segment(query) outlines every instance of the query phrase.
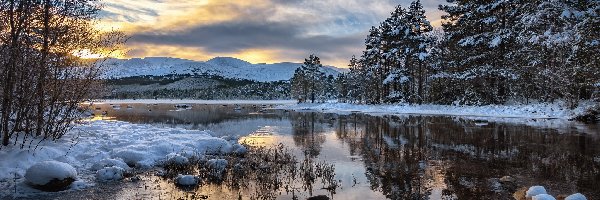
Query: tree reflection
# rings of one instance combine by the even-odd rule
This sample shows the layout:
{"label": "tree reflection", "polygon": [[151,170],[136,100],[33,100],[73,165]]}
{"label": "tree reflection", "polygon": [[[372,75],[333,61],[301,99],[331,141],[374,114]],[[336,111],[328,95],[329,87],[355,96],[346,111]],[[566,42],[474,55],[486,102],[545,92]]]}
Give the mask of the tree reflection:
{"label": "tree reflection", "polygon": [[290,115],[292,127],[293,138],[295,145],[301,147],[309,157],[313,158],[317,157],[320,153],[322,145],[325,141],[325,137],[323,133],[323,115],[317,115],[317,113],[311,112],[299,112],[297,113],[293,113]]}
{"label": "tree reflection", "polygon": [[[600,154],[598,138],[577,133],[562,134],[553,130],[506,124],[484,123],[459,118],[422,116],[384,117],[376,117],[354,114],[340,117],[335,124],[336,136],[350,146],[350,153],[362,155],[366,169],[366,175],[373,190],[380,191],[390,199],[428,199],[430,195],[445,198],[469,199],[475,197],[483,199],[505,199],[512,198],[512,193],[520,186],[529,186],[542,183],[550,191],[566,193],[581,192],[593,199],[599,198],[597,187],[600,182],[600,161],[594,161],[595,156]],[[514,183],[504,183],[498,180],[503,176],[511,176],[518,179]],[[313,115],[311,123],[316,123]]]}

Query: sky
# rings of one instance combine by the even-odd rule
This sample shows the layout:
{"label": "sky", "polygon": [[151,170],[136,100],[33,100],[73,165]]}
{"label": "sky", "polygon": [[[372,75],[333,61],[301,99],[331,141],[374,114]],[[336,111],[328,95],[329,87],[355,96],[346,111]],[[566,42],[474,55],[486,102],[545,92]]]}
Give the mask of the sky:
{"label": "sky", "polygon": [[[301,62],[311,54],[315,54],[321,58],[322,64],[346,68],[352,55],[360,55],[364,47],[364,40],[371,26],[376,26],[388,17],[398,4],[406,8],[410,5],[411,0],[238,0],[103,0],[104,4],[97,27],[106,30],[121,30],[130,37],[125,46],[127,51],[125,58],[140,57],[154,57],[159,56],[183,58],[192,60],[205,61],[214,57],[235,57],[254,63]],[[445,0],[422,0],[428,18],[434,26],[439,26],[442,12],[437,9]]]}

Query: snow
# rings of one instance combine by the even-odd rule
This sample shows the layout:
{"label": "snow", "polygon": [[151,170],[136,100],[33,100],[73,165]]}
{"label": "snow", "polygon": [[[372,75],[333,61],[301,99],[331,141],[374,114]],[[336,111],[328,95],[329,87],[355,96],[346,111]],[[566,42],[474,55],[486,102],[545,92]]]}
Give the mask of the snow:
{"label": "snow", "polygon": [[498,36],[496,37],[490,42],[490,46],[491,48],[496,47],[501,43],[502,39],[502,38]]}
{"label": "snow", "polygon": [[[76,179],[77,175],[76,169],[70,165],[66,163],[51,160],[47,161],[40,162],[30,167],[26,172],[25,177],[28,182],[37,185],[45,185],[54,179],[61,180],[68,178]],[[2,159],[6,161],[8,160]]]}
{"label": "snow", "polygon": [[104,159],[95,163],[90,169],[91,170],[95,171],[103,169],[106,167],[118,167],[122,169],[127,171],[131,169],[130,168],[122,159]]}
{"label": "snow", "polygon": [[181,155],[174,153],[172,153],[167,155],[167,163],[172,164],[181,165],[185,165],[189,164],[189,159]]}
{"label": "snow", "polygon": [[247,149],[246,147],[240,144],[234,144],[233,147],[233,151],[231,151],[235,154],[240,155],[246,154],[248,150]]}
{"label": "snow", "polygon": [[283,105],[276,107],[280,109],[307,110],[316,110],[329,113],[342,113],[361,112],[369,114],[413,114],[436,115],[450,115],[457,116],[515,118],[546,119],[570,119],[579,114],[584,112],[586,108],[593,105],[593,103],[582,103],[581,106],[573,110],[563,108],[560,103],[549,104],[541,103],[535,103],[524,105],[514,104],[516,105],[493,105],[475,106],[453,105],[441,105],[425,104],[419,105],[401,104],[366,105],[362,104],[334,103],[311,104],[307,103],[290,105]]}
{"label": "snow", "polygon": [[198,184],[199,182],[199,178],[195,176],[191,175],[178,175],[176,178],[176,182],[178,185],[187,186],[193,186]]}
{"label": "snow", "polygon": [[[205,62],[163,57],[148,57],[144,58],[120,59],[110,59],[103,63],[103,67],[104,73],[103,78],[108,79],[112,79],[135,76],[143,76],[147,75],[156,76],[160,76],[174,74],[182,75],[187,74],[192,75],[197,74],[216,75],[229,78],[253,80],[263,82],[267,82],[285,80],[290,80],[296,69],[303,64],[297,63],[290,63],[288,62],[269,64],[262,63],[258,64],[253,64],[236,58],[224,57],[217,57]],[[335,76],[345,70],[329,66],[325,66],[325,74]]]}
{"label": "snow", "polygon": [[532,197],[532,200],[556,200],[553,196],[546,194],[538,194],[540,195],[536,195]]}
{"label": "snow", "polygon": [[106,167],[102,169],[97,171],[96,176],[97,180],[100,181],[104,182],[109,181],[114,181],[123,179],[123,174],[125,170],[124,169],[119,167],[114,166],[112,167]]}
{"label": "snow", "polygon": [[526,198],[528,198],[536,196],[542,194],[548,194],[543,186],[531,186],[526,192]]}
{"label": "snow", "polygon": [[[85,188],[94,183],[96,179],[108,179],[118,177],[119,168],[124,170],[128,168],[125,163],[130,162],[135,165],[145,167],[155,166],[165,159],[168,154],[177,153],[181,155],[222,154],[232,153],[232,144],[226,140],[214,137],[215,133],[210,131],[188,130],[182,128],[162,127],[146,124],[135,124],[119,121],[88,121],[77,125],[74,129],[57,141],[42,141],[37,150],[21,149],[17,146],[10,145],[3,148],[0,152],[0,182],[13,184],[15,177],[19,193],[0,190],[0,196],[13,195],[30,195],[32,191],[25,188],[21,183],[25,181],[24,176],[31,182],[35,184],[44,184],[54,178],[76,177],[80,182],[71,189]],[[40,140],[36,140],[31,143],[37,144]],[[108,169],[100,172],[96,170]]]}
{"label": "snow", "polygon": [[563,200],[587,200],[587,199],[584,195],[580,193],[575,193],[577,194],[573,194],[568,196]]}

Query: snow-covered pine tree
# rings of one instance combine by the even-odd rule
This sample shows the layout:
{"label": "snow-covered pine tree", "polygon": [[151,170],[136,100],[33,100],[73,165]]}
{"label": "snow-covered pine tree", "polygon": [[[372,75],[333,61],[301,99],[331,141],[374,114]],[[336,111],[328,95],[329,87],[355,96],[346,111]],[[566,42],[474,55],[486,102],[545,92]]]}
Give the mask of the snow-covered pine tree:
{"label": "snow-covered pine tree", "polygon": [[521,68],[529,70],[520,73],[523,78],[530,78],[534,84],[526,88],[524,92],[536,95],[531,97],[545,101],[553,101],[557,99],[566,99],[573,108],[578,102],[582,88],[589,79],[585,77],[590,73],[581,61],[580,58],[576,58],[576,52],[581,49],[579,45],[583,45],[581,31],[579,31],[577,25],[584,21],[583,16],[585,11],[579,9],[587,9],[586,5],[592,1],[547,0],[537,0],[521,3],[522,14],[519,19],[521,28],[519,34],[519,40],[523,46],[519,55],[528,62]]}
{"label": "snow-covered pine tree", "polygon": [[348,92],[348,97],[347,97],[350,102],[359,103],[363,102],[364,98],[364,88],[365,84],[363,84],[365,81],[365,71],[361,61],[359,60],[353,55],[350,61],[349,67],[349,71],[347,76]]}
{"label": "snow-covered pine tree", "polygon": [[419,0],[418,0],[411,3],[409,11],[406,16],[406,20],[409,26],[408,45],[407,52],[410,63],[412,69],[413,85],[413,92],[411,100],[412,103],[423,103],[424,97],[425,79],[427,72],[425,65],[426,60],[429,55],[428,50],[431,44],[430,38],[426,34],[433,29],[430,23],[426,18],[423,6]]}
{"label": "snow-covered pine tree", "polygon": [[409,95],[409,84],[411,79],[410,72],[405,62],[407,58],[405,51],[407,44],[407,37],[410,31],[410,27],[406,21],[406,10],[399,5],[398,5],[389,18],[388,18],[381,24],[379,28],[381,32],[381,44],[383,76],[384,78],[382,87],[384,92],[382,96],[386,102],[397,102],[406,101]]}
{"label": "snow-covered pine tree", "polygon": [[[320,62],[320,58],[312,54],[307,58],[306,58],[302,66],[297,69],[292,80],[292,90],[295,97],[301,102],[305,101],[310,98],[312,104],[317,100],[322,100],[327,97],[325,97],[325,88],[327,88],[326,82],[326,78],[322,68],[324,68]],[[334,86],[330,86],[331,89]]]}
{"label": "snow-covered pine tree", "polygon": [[291,80],[291,89],[292,97],[298,100],[299,103],[303,103],[307,100],[309,88],[308,81],[306,80],[306,76],[302,67],[300,67],[296,69],[294,74]]}
{"label": "snow-covered pine tree", "polygon": [[362,61],[361,65],[365,66],[365,77],[366,77],[363,88],[366,99],[365,98],[366,103],[373,103],[377,104],[382,102],[382,98],[383,90],[382,86],[383,80],[382,57],[381,48],[381,34],[380,30],[376,27],[372,27],[369,32],[369,34],[365,42],[366,46],[366,50],[363,53],[361,61]]}
{"label": "snow-covered pine tree", "polygon": [[435,28],[427,34],[428,40],[431,41],[429,49],[429,55],[427,59],[427,70],[425,90],[426,92],[426,100],[428,103],[443,104],[448,104],[452,103],[454,94],[451,87],[447,86],[452,85],[448,76],[445,58],[447,55],[451,53],[448,48],[445,34],[441,28]]}
{"label": "snow-covered pine tree", "polygon": [[350,73],[339,73],[335,80],[335,89],[337,92],[337,98],[338,102],[345,103],[349,101],[349,89],[348,78],[350,75]]}
{"label": "snow-covered pine tree", "polygon": [[577,23],[575,27],[579,38],[578,38],[574,54],[571,59],[579,68],[578,72],[579,86],[578,99],[595,99],[600,103],[600,57],[596,55],[600,55],[600,1],[579,1],[575,6],[577,10],[565,14],[577,18]]}
{"label": "snow-covered pine tree", "polygon": [[457,100],[461,103],[472,104],[495,104],[504,103],[508,96],[508,81],[514,77],[512,70],[508,67],[508,52],[513,48],[511,40],[514,38],[512,29],[516,11],[512,9],[515,1],[494,0],[482,2],[478,1],[456,0],[448,0],[449,5],[443,5],[439,8],[449,14],[442,17],[447,21],[442,25],[448,37],[449,47],[454,53],[448,56],[449,61],[448,65],[452,67],[450,74],[460,83],[458,91],[464,91]]}

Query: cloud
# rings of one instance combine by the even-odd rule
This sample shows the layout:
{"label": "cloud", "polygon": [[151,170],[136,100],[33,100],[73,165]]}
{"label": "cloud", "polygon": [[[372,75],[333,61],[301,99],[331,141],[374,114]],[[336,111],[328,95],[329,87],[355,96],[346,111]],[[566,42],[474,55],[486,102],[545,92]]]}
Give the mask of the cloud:
{"label": "cloud", "polygon": [[[348,59],[354,54],[358,55],[364,47],[363,42],[370,26],[376,26],[388,16],[398,3],[407,8],[411,1],[377,0],[323,0],[319,1],[299,0],[256,0],[252,1],[190,0],[140,0],[135,2],[126,0],[108,0],[103,22],[108,26],[117,26],[131,35],[128,45],[131,51],[127,56],[166,56],[181,57],[196,60],[206,60],[208,56],[233,56],[253,62],[277,62],[286,61],[301,62],[303,58],[312,53],[318,54],[324,63],[344,67]],[[430,18],[439,18],[440,13],[436,8],[440,1],[427,0],[423,2]]]}

